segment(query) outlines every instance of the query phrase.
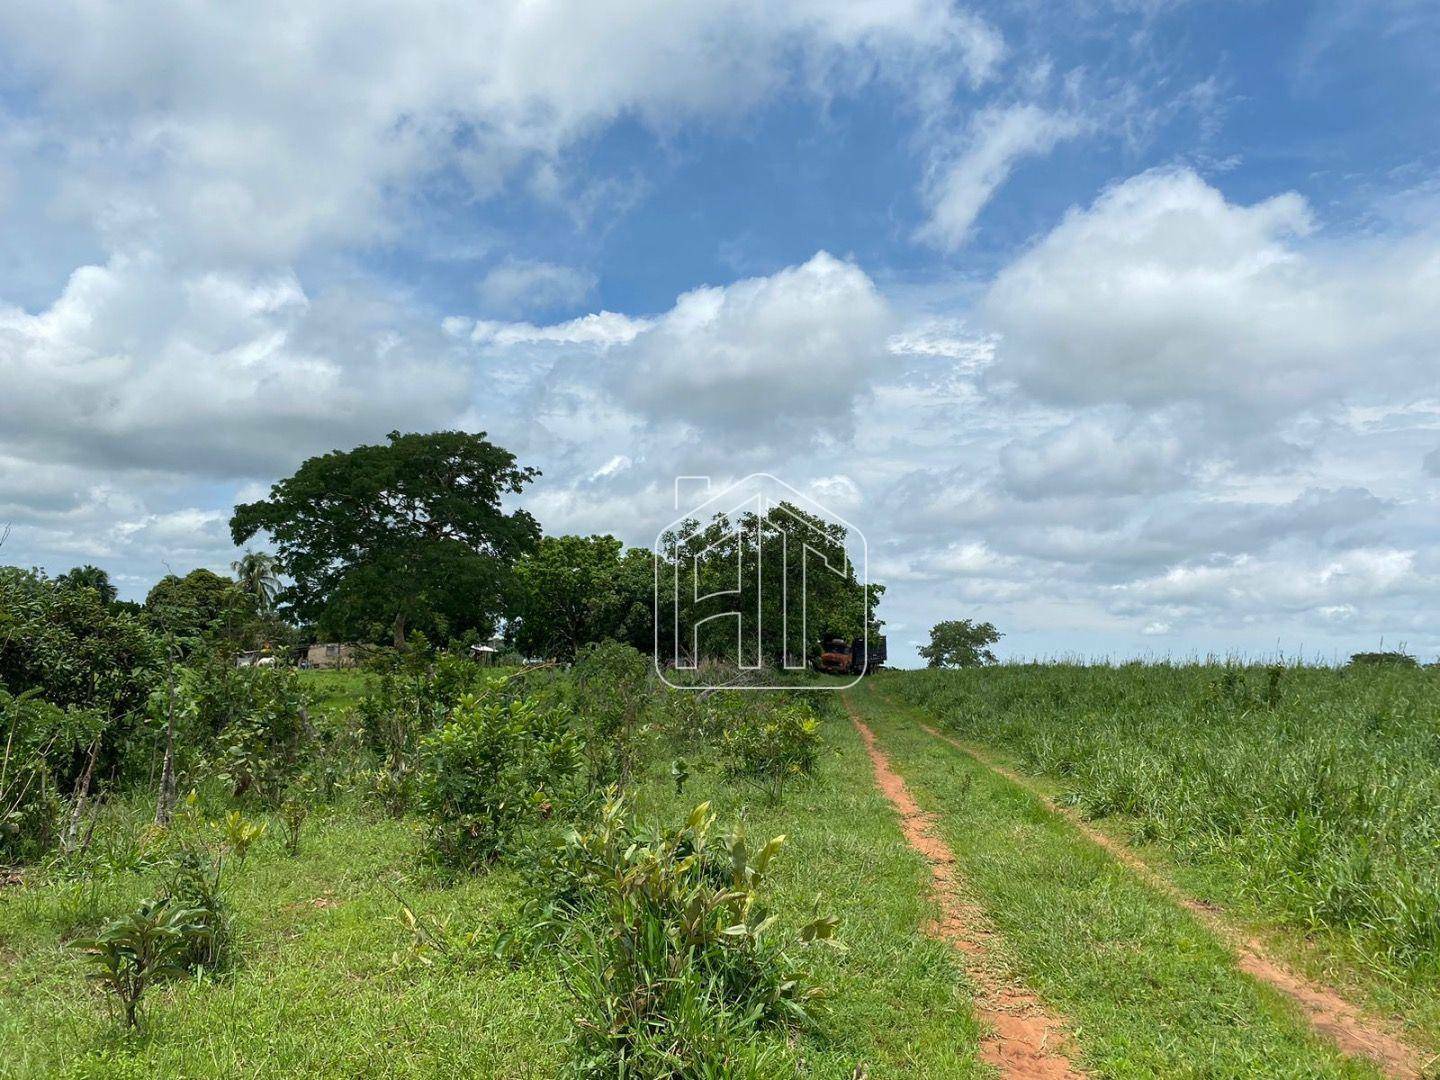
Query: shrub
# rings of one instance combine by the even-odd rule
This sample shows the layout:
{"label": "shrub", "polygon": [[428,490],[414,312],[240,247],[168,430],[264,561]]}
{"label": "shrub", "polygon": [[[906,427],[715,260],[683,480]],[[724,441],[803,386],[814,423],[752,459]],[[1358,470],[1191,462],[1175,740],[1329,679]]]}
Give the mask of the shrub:
{"label": "shrub", "polygon": [[232,722],[243,718],[252,706],[255,682],[271,673],[263,668],[237,666],[233,658],[213,651],[204,651],[191,656],[180,670],[179,694],[194,717],[198,729],[197,736],[206,743],[228,727]]}
{"label": "shrub", "polygon": [[[56,790],[66,795],[75,790],[76,780],[88,772],[95,778],[117,778],[134,759],[131,742],[144,705],[158,681],[163,654],[160,640],[120,606],[105,603],[99,591],[49,579],[42,573],[0,566],[0,687],[17,696],[31,691],[61,710],[88,713],[100,718],[86,743],[94,746],[95,756],[79,753],[47,754],[47,768]],[[7,733],[0,732],[0,754]],[[148,770],[149,760],[137,763]]]}
{"label": "shrub", "polygon": [[[566,980],[580,1008],[574,1046],[579,1071],[587,1076],[732,1076],[750,1051],[740,1043],[757,1026],[803,1022],[820,990],[807,984],[759,896],[769,867],[785,840],[779,836],[752,852],[741,829],[717,843],[711,838],[715,819],[707,802],[695,808],[682,826],[658,834],[642,830],[628,817],[623,799],[612,794],[593,829],[569,832],[558,860],[550,918],[557,931],[569,927],[577,952]],[[820,916],[797,932],[791,944],[833,939],[839,920]]]}
{"label": "shrub", "polygon": [[388,670],[382,673],[372,689],[360,701],[356,715],[368,748],[394,770],[414,751],[419,740],[442,722],[452,702],[445,702],[435,693],[433,684],[424,676],[407,677]]}
{"label": "shrub", "polygon": [[219,735],[218,774],[229,783],[236,798],[253,792],[267,800],[276,798],[305,763],[302,753],[311,736],[308,720],[309,699],[296,672],[285,668],[258,668],[250,680],[250,706],[229,722]]}
{"label": "shrub", "polygon": [[779,801],[785,784],[813,773],[817,762],[820,739],[817,720],[813,712],[805,705],[785,704],[770,708],[753,710],[741,716],[725,733],[721,747],[725,776],[755,784],[773,801]]}
{"label": "shrub", "polygon": [[357,775],[359,790],[378,804],[389,817],[401,818],[411,806],[414,789],[414,771],[407,762],[402,761],[397,769],[386,767],[364,771]]}
{"label": "shrub", "polygon": [[609,640],[583,648],[572,670],[576,707],[584,731],[586,755],[589,762],[592,787],[601,788],[612,782],[626,783],[631,775],[637,729],[650,704],[649,681],[649,659],[631,646]]}
{"label": "shrub", "polygon": [[145,992],[156,983],[168,977],[186,974],[190,969],[190,958],[208,933],[201,912],[175,905],[164,899],[147,899],[136,910],[107,924],[95,937],[76,941],[74,946],[85,952],[96,969],[90,976],[120,1000],[127,1028],[138,1026],[137,1011]]}
{"label": "shrub", "polygon": [[104,724],[103,716],[94,710],[61,709],[40,699],[36,689],[13,697],[0,686],[0,865],[28,861],[45,854],[58,840],[62,807],[60,786],[77,751],[99,736]]}
{"label": "shrub", "polygon": [[505,851],[519,830],[553,811],[554,803],[570,800],[581,764],[580,747],[563,709],[526,697],[505,698],[503,680],[495,680],[482,695],[462,696],[448,722],[421,743],[415,785],[416,807],[430,819],[432,848],[443,863],[464,868],[476,868]]}
{"label": "shrub", "polygon": [[443,723],[462,695],[480,692],[486,685],[486,670],[465,658],[443,655],[431,661],[427,652],[417,649],[399,655],[391,650],[378,650],[367,666],[379,674],[355,712],[366,748],[383,760],[385,769],[397,774],[405,773],[420,741]]}
{"label": "shrub", "polygon": [[0,683],[16,694],[37,688],[45,699],[61,707],[96,708],[115,718],[140,710],[158,682],[163,653],[161,642],[135,616],[103,601],[96,589],[74,589],[36,572],[0,566]]}
{"label": "shrub", "polygon": [[309,807],[302,798],[293,795],[281,806],[281,817],[285,832],[285,849],[292,857],[298,855],[301,832],[309,815]]}
{"label": "shrub", "polygon": [[666,736],[679,746],[693,747],[699,744],[718,744],[727,728],[754,703],[745,701],[747,694],[721,692],[707,695],[693,690],[668,690],[658,700],[658,721]]}

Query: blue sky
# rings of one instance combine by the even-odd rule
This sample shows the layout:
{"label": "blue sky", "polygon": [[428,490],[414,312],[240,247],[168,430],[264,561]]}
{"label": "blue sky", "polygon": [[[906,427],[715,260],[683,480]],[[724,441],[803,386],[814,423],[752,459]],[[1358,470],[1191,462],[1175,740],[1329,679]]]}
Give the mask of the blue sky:
{"label": "blue sky", "polygon": [[934,0],[797,3],[303,5],[187,5],[158,15],[80,1],[8,4],[0,15],[0,519],[13,525],[4,558],[54,569],[96,561],[137,597],[169,566],[228,564],[227,512],[317,451],[379,439],[391,429],[482,428],[547,474],[527,499],[549,531],[605,531],[642,544],[669,515],[674,474],[773,472],[862,524],[888,592],[883,611],[902,660],[935,619],[968,614],[1000,623],[1008,654],[1342,653],[1384,641],[1440,653],[1440,549],[1435,530],[1440,438],[1440,17],[1430,3],[1126,3],[963,5]]}

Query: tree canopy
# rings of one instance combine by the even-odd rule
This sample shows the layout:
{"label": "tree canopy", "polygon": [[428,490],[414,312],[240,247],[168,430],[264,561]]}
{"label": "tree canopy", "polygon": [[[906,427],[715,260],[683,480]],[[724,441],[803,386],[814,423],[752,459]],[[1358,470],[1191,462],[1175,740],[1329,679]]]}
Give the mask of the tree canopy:
{"label": "tree canopy", "polygon": [[364,446],[308,459],[294,475],[274,485],[268,498],[237,507],[230,523],[233,541],[241,546],[263,531],[273,540],[278,568],[290,581],[277,597],[300,621],[316,623],[326,636],[373,640],[388,631],[399,646],[410,627],[441,638],[474,629],[487,634],[495,629],[515,561],[534,548],[540,537],[539,523],[525,510],[505,511],[503,497],[521,492],[539,473],[478,433],[455,432],[388,435],[388,444]]}
{"label": "tree canopy", "polygon": [[171,574],[159,580],[146,597],[145,610],[147,622],[160,632],[173,635],[188,652],[203,641],[220,637],[239,638],[255,616],[254,603],[235,582],[201,567],[181,577]]}
{"label": "tree canopy", "polygon": [[87,565],[73,568],[55,579],[57,583],[78,588],[89,588],[95,590],[105,604],[115,603],[119,592],[111,582],[108,572],[98,567]]}
{"label": "tree canopy", "polygon": [[97,590],[47,578],[45,574],[0,566],[0,684],[16,695],[35,689],[54,705],[96,709],[113,717],[137,711],[153,689],[163,654],[159,640],[134,615],[106,604]]}
{"label": "tree canopy", "polygon": [[271,554],[247,550],[240,559],[232,562],[232,569],[236,576],[236,581],[243,592],[252,597],[259,612],[266,613],[271,611],[281,585],[276,569],[276,560]]}
{"label": "tree canopy", "polygon": [[573,661],[581,646],[610,638],[633,645],[646,652],[650,651],[653,610],[652,558],[644,548],[624,551],[621,541],[609,535],[567,536],[542,538],[536,549],[518,562],[509,610],[508,636],[524,655]]}
{"label": "tree canopy", "polygon": [[968,619],[941,621],[932,628],[930,645],[919,647],[918,652],[930,668],[951,667],[972,667],[995,662],[996,658],[991,648],[1003,635],[989,622],[978,623]]}
{"label": "tree canopy", "polygon": [[736,659],[737,619],[723,616],[742,612],[739,662],[747,666],[758,662],[795,667],[806,665],[821,640],[836,636],[847,641],[880,630],[874,611],[885,588],[877,583],[862,586],[844,549],[849,534],[845,526],[810,514],[785,501],[760,514],[716,515],[706,526],[691,518],[662,538],[657,642],[662,656],[670,657],[678,654],[683,658]]}

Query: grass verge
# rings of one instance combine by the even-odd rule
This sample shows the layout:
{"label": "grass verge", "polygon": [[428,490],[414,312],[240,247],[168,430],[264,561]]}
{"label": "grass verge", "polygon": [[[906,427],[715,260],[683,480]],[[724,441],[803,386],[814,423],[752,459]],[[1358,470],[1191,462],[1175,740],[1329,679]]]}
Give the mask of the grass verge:
{"label": "grass verge", "polygon": [[675,821],[700,801],[710,799],[723,827],[742,816],[748,835],[757,842],[782,833],[787,843],[767,876],[766,893],[788,927],[804,923],[815,909],[841,916],[840,951],[819,945],[805,954],[814,982],[827,990],[818,1020],[785,1049],[785,1062],[775,1076],[803,1075],[848,1080],[862,1064],[866,1077],[958,1078],[987,1075],[977,1058],[979,1030],[970,1008],[971,994],[951,947],[923,936],[919,930],[935,917],[928,866],[905,844],[894,810],[874,787],[870,764],[849,721],[837,716],[822,721],[823,748],[816,777],[787,788],[782,802],[774,805],[757,788],[725,779],[717,761],[688,756],[691,777],[678,796],[665,768],[652,767],[636,795],[640,815]]}

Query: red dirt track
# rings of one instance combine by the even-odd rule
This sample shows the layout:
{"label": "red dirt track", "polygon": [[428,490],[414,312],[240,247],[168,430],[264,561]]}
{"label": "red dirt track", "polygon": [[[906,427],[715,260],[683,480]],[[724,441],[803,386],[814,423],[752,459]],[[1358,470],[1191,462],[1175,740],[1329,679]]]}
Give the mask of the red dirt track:
{"label": "red dirt track", "polygon": [[1233,950],[1237,968],[1294,1001],[1314,1029],[1331,1040],[1347,1055],[1372,1060],[1387,1076],[1403,1080],[1418,1080],[1425,1074],[1417,1051],[1385,1030],[1384,1026],[1329,989],[1311,982],[1268,955],[1260,943],[1227,921],[1213,908],[1186,894],[1125,845],[1090,826],[1076,814],[1056,804],[1023,777],[993,760],[987,755],[922,723],[922,730],[967,755],[987,769],[1030,792],[1054,812],[1065,817],[1078,830],[1153,887],[1191,912]]}
{"label": "red dirt track", "polygon": [[872,731],[860,720],[847,700],[851,718],[861,736],[874,769],[876,784],[900,814],[903,833],[909,845],[930,861],[935,895],[942,912],[940,920],[927,931],[952,945],[964,955],[966,970],[977,987],[976,1014],[981,1023],[989,1029],[979,1046],[982,1060],[998,1069],[1003,1077],[1042,1080],[1079,1080],[1084,1076],[1064,1053],[1065,1030],[1060,1018],[1049,1012],[1033,992],[1003,977],[994,961],[991,943],[993,931],[981,911],[961,895],[952,851],[936,831],[932,817],[922,811],[877,744]]}

